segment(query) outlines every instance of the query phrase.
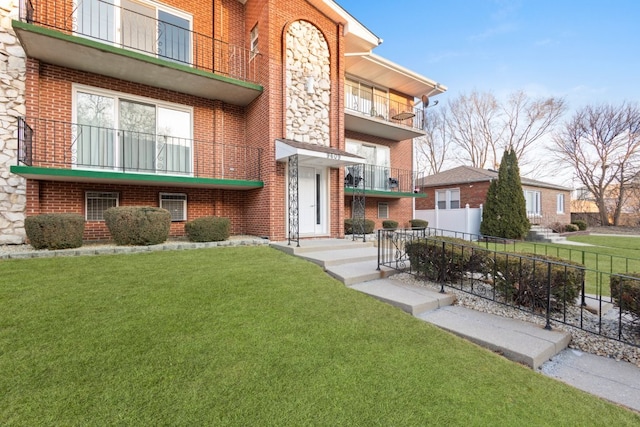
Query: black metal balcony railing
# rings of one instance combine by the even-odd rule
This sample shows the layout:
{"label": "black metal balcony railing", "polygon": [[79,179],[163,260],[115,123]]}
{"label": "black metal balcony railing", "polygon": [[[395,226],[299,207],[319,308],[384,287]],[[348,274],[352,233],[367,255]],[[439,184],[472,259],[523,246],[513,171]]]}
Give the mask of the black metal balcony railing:
{"label": "black metal balcony railing", "polygon": [[379,95],[374,93],[371,88],[362,88],[355,85],[346,84],[345,97],[345,109],[357,112],[361,114],[392,123],[404,125],[417,129],[423,129],[424,121],[423,107],[416,107],[411,104],[390,99],[388,95]]}
{"label": "black metal balcony railing", "polygon": [[367,165],[349,166],[345,167],[345,188],[363,188],[372,191],[385,191],[413,193],[415,189],[414,185],[418,177],[416,172],[395,168],[365,164]]}
{"label": "black metal balcony railing", "polygon": [[[67,33],[88,38],[155,57],[183,64],[198,69],[253,83],[258,83],[258,65],[261,55],[243,47],[234,45],[191,30],[192,23],[181,17],[150,7],[137,6],[135,10],[115,5],[112,0],[87,0],[65,1],[25,0],[20,4],[20,19],[28,23],[51,28]],[[165,20],[155,18],[156,14]]]}
{"label": "black metal balcony railing", "polygon": [[205,178],[260,181],[261,177],[260,168],[261,148],[223,144],[210,141],[204,141],[89,125],[42,119],[19,119],[18,137],[18,164],[30,166],[58,168],[71,168],[81,170],[155,174],[171,176],[187,176]]}

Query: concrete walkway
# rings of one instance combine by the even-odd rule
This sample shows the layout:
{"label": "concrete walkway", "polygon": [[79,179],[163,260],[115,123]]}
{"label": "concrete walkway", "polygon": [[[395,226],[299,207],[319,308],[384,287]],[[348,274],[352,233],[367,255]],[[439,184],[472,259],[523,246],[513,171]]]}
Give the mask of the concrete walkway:
{"label": "concrete walkway", "polygon": [[535,324],[485,313],[455,305],[453,296],[406,284],[388,278],[397,272],[387,268],[377,269],[377,249],[372,243],[342,239],[322,239],[318,240],[302,240],[299,248],[284,242],[272,242],[271,246],[323,266],[326,272],[352,288],[399,308],[407,313],[494,351],[508,358],[587,392],[640,412],[640,368],[628,363],[576,351],[567,348],[572,336],[564,331],[546,330]]}

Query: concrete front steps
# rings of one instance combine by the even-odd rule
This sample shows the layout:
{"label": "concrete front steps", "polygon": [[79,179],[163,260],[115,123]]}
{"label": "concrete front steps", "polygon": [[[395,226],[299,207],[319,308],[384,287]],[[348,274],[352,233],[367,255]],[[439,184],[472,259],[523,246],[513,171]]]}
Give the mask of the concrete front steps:
{"label": "concrete front steps", "polygon": [[567,239],[563,236],[561,236],[554,232],[550,229],[542,226],[536,225],[532,225],[528,234],[526,240],[531,241],[537,242],[554,243],[566,243]]}
{"label": "concrete front steps", "polygon": [[320,240],[302,240],[299,247],[282,242],[271,243],[272,247],[303,258],[320,265],[329,274],[353,289],[396,307],[420,319],[444,329],[500,354],[512,360],[535,369],[567,347],[571,337],[569,333],[558,331],[548,331],[535,324],[484,313],[471,309],[453,305],[456,299],[452,293],[441,293],[421,287],[409,285],[391,277],[399,271],[384,267],[377,271],[377,249],[372,242],[353,241],[346,239],[322,239]]}

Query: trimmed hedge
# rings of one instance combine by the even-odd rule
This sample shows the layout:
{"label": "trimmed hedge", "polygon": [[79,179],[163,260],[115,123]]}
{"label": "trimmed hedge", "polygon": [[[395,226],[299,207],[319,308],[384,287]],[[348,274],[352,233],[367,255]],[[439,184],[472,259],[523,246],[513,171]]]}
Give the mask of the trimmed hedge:
{"label": "trimmed hedge", "polygon": [[56,214],[43,214],[27,217],[25,220],[25,228],[26,234],[32,247],[36,249],[61,249],[76,248],[82,246],[85,221],[81,215],[70,213],[60,213]]}
{"label": "trimmed hedge", "polygon": [[171,221],[171,214],[165,209],[155,207],[137,206],[122,206],[107,209],[104,213],[105,221],[113,239],[117,245],[153,245],[163,243],[168,239]]}
{"label": "trimmed hedge", "polygon": [[428,221],[420,219],[411,219],[409,221],[411,228],[415,228],[420,229],[429,227],[428,226]]}
{"label": "trimmed hedge", "polygon": [[[345,234],[353,234],[354,220],[352,219],[344,219],[344,228]],[[365,234],[369,234],[373,233],[375,226],[375,222],[369,219],[365,219],[364,230]],[[359,227],[357,227],[357,232],[359,232]],[[358,219],[354,221],[359,221]]]}
{"label": "trimmed hedge", "polygon": [[578,225],[571,223],[573,224],[567,224],[565,227],[565,232],[574,232],[579,231],[579,229]]}
{"label": "trimmed hedge", "polygon": [[508,254],[498,253],[495,257],[495,265],[494,286],[504,297],[518,305],[535,309],[546,310],[548,294],[550,299],[551,310],[561,310],[568,304],[574,304],[580,293],[585,274],[584,265],[555,257],[536,254]]}
{"label": "trimmed hedge", "polygon": [[398,225],[398,222],[394,220],[383,220],[382,225],[383,229],[393,229],[393,230],[397,229]]}
{"label": "trimmed hedge", "polygon": [[197,242],[223,241],[228,239],[230,235],[230,219],[228,218],[211,216],[196,218],[195,220],[185,223],[185,232],[190,241]]}
{"label": "trimmed hedge", "polygon": [[443,236],[439,236],[434,239],[416,239],[405,244],[405,248],[410,260],[412,270],[416,271],[421,276],[429,280],[443,282],[455,282],[464,277],[467,272],[486,272],[489,252],[466,240],[462,239]]}
{"label": "trimmed hedge", "polygon": [[586,221],[582,220],[575,220],[571,223],[574,224],[578,227],[579,231],[584,231],[587,229],[588,225]]}
{"label": "trimmed hedge", "polygon": [[[610,287],[611,295],[615,303],[622,311],[631,315],[636,319],[640,319],[640,273],[627,273],[623,275],[612,275],[610,279]],[[635,278],[639,280],[634,280]]]}

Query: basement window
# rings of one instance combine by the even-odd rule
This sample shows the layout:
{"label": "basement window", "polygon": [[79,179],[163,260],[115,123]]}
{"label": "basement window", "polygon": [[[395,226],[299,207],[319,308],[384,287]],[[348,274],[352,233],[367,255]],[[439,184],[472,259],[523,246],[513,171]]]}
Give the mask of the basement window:
{"label": "basement window", "polygon": [[187,217],[187,195],[182,193],[160,193],[160,207],[169,211],[171,215],[171,221],[186,221]]}
{"label": "basement window", "polygon": [[85,193],[85,217],[87,221],[104,221],[104,212],[109,208],[119,206],[119,194],[116,192],[102,192],[90,191]]}

